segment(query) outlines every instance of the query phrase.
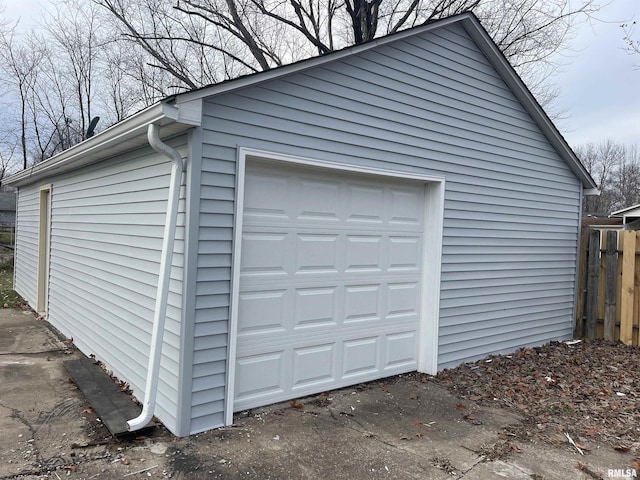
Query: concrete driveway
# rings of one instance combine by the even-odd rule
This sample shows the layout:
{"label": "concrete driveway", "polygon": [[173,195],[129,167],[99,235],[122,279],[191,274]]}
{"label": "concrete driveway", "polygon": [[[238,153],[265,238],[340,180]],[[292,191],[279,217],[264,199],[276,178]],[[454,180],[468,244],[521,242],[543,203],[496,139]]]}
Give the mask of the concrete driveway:
{"label": "concrete driveway", "polygon": [[425,376],[414,374],[391,378],[299,400],[293,405],[285,403],[238,414],[234,426],[179,439],[160,428],[141,436],[116,440],[111,438],[74,384],[70,382],[62,364],[63,360],[80,354],[56,335],[47,324],[28,311],[0,309],[0,479],[104,479],[119,478],[318,479],[440,479],[463,478],[467,480],[500,479],[552,479],[613,478],[627,478],[619,475],[629,462],[628,456],[616,452],[609,446],[601,446],[582,456],[570,445],[536,444],[527,434],[528,427],[518,417],[503,410],[480,407],[451,395]]}

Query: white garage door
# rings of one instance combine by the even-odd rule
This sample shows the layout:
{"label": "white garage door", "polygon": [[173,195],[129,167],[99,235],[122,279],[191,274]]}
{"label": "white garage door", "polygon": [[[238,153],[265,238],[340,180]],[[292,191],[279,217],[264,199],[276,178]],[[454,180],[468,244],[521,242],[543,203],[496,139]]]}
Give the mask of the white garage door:
{"label": "white garage door", "polygon": [[417,367],[424,217],[424,184],[382,177],[358,175],[326,170],[248,162],[246,172],[239,296],[234,410],[241,410],[413,370]]}

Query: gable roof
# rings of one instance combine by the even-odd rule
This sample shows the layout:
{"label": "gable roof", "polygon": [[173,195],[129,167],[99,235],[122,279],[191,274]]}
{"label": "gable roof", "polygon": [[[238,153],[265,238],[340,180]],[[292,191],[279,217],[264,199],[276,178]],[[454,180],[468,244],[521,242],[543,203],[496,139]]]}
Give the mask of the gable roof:
{"label": "gable roof", "polygon": [[462,26],[496,70],[557,152],[585,188],[585,194],[597,194],[596,184],[551,120],[472,12],[467,12],[379,38],[363,44],[348,47],[319,57],[315,57],[269,70],[240,77],[169,97],[128,118],[87,140],[31,168],[18,173],[5,180],[5,184],[20,186],[40,180],[51,174],[71,170],[85,164],[93,163],[146,143],[146,127],[151,123],[164,124],[163,135],[176,134],[201,124],[201,103],[204,98],[269,81],[352,56],[374,48],[456,23]]}

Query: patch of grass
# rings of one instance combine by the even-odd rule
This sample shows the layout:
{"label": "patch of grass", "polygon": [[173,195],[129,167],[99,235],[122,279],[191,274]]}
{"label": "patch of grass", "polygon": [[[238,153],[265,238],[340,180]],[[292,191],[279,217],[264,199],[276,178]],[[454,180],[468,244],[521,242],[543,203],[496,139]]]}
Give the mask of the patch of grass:
{"label": "patch of grass", "polygon": [[12,232],[2,231],[0,231],[0,243],[12,245],[14,241],[14,238]]}
{"label": "patch of grass", "polygon": [[13,228],[1,227],[0,228],[0,244],[2,244],[13,245],[15,241],[15,233]]}
{"label": "patch of grass", "polygon": [[2,265],[0,268],[0,308],[17,308],[23,306],[25,303],[21,296],[16,293],[13,289],[13,268],[9,265]]}

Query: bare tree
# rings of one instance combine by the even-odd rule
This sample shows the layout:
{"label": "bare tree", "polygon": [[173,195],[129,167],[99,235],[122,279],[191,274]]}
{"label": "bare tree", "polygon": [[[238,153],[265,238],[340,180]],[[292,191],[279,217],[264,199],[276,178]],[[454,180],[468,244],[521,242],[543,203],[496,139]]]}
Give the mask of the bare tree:
{"label": "bare tree", "polygon": [[473,10],[506,56],[525,78],[536,93],[545,92],[552,98],[554,93],[544,83],[552,67],[551,56],[571,40],[576,22],[594,13],[597,9],[592,0],[573,1],[561,0],[344,0],[198,0],[92,0],[112,15],[125,38],[139,46],[148,56],[150,65],[171,75],[175,81],[172,93],[177,89],[191,89],[243,74],[265,70],[310,56],[323,54],[353,44],[359,44],[389,33],[469,10]]}
{"label": "bare tree", "polygon": [[73,102],[71,102],[76,110],[75,115],[79,130],[85,133],[92,116],[92,105],[94,98],[94,78],[96,74],[96,64],[98,60],[98,53],[104,42],[99,38],[98,25],[98,15],[94,4],[82,4],[63,1],[56,5],[54,14],[45,18],[46,37],[49,42],[49,47],[52,53],[49,57],[55,59],[57,66],[51,65],[50,71],[55,72],[56,76],[63,78]]}
{"label": "bare tree", "polygon": [[6,175],[16,169],[15,161],[16,159],[15,153],[20,144],[18,137],[9,132],[5,131],[0,140],[0,185],[2,185],[2,181]]}
{"label": "bare tree", "polygon": [[632,54],[640,54],[640,40],[634,38],[635,31],[636,21],[632,21],[628,23],[624,23],[620,26],[623,30],[624,35],[623,39],[625,43],[627,51]]}
{"label": "bare tree", "polygon": [[140,105],[138,91],[132,92],[133,102],[124,97],[132,82],[125,82],[113,73],[113,52],[122,52],[122,48],[105,48],[113,40],[102,25],[100,16],[104,14],[103,10],[94,4],[79,0],[56,0],[54,12],[47,12],[40,26],[26,31],[14,25],[0,32],[0,68],[4,74],[2,80],[7,89],[6,102],[8,116],[15,115],[15,123],[20,125],[20,139],[23,169],[29,165],[46,159],[85,139],[88,125],[95,114],[96,103],[109,112],[104,116],[117,121],[130,114],[134,104]]}
{"label": "bare tree", "polygon": [[28,161],[28,115],[29,97],[34,90],[38,73],[44,54],[37,41],[31,35],[22,42],[18,37],[14,26],[8,30],[4,31],[0,37],[0,68],[4,72],[3,81],[15,94],[18,104],[20,128],[20,141],[23,167],[27,169]]}
{"label": "bare tree", "polygon": [[640,152],[637,145],[626,145],[607,140],[597,144],[591,143],[576,147],[575,152],[596,182],[601,193],[599,196],[585,197],[583,208],[584,213],[607,213],[640,203]]}

